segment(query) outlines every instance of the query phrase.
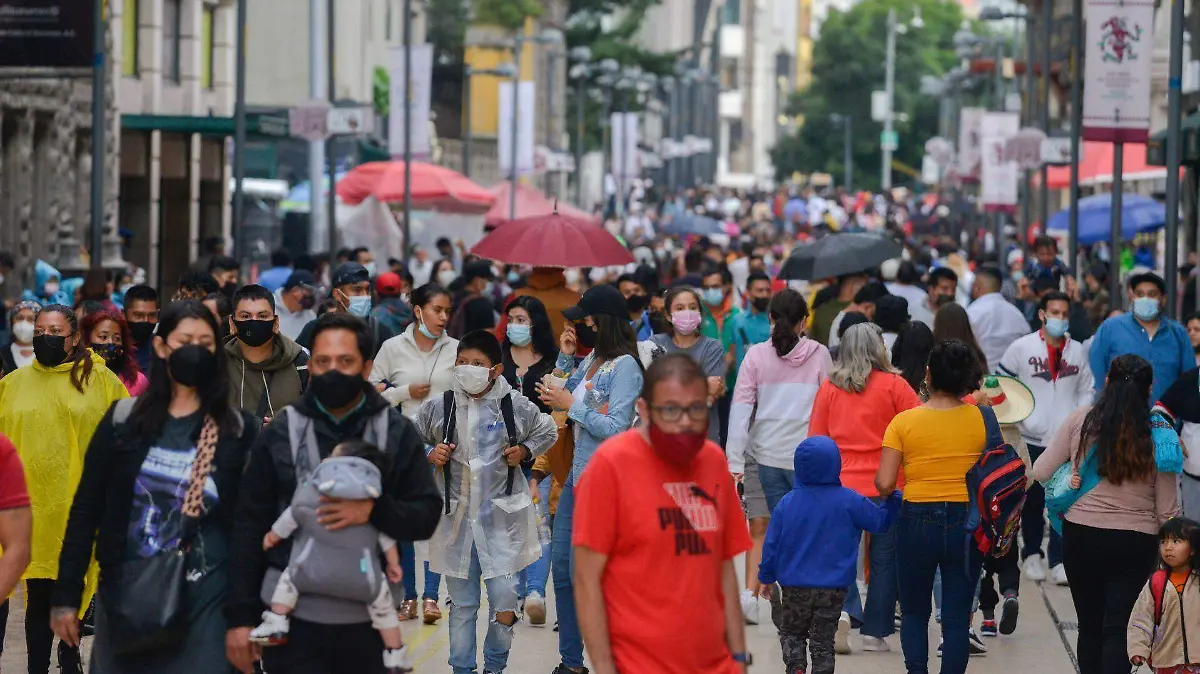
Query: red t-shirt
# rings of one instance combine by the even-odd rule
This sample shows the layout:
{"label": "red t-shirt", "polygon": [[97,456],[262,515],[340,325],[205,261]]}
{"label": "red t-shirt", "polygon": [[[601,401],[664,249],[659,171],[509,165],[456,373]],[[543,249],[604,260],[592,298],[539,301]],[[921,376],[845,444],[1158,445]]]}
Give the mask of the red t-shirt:
{"label": "red t-shirt", "polygon": [[662,460],[638,430],[629,430],[601,444],[576,486],[572,543],[608,556],[602,584],[611,643],[617,670],[625,674],[740,674],[742,668],[732,660],[725,638],[724,602],[738,599],[721,595],[722,564],[752,547],[747,525],[723,451],[709,440],[690,467],[682,470]]}
{"label": "red t-shirt", "polygon": [[5,510],[30,506],[30,501],[28,493],[22,464],[11,441],[4,435],[0,433],[0,510]]}

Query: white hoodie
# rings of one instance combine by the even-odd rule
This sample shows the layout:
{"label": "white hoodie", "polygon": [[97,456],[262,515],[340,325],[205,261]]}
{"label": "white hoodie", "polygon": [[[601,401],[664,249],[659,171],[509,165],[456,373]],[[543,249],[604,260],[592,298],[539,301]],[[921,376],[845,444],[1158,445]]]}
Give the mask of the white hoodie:
{"label": "white hoodie", "polygon": [[[456,361],[458,341],[443,333],[428,352],[420,350],[413,335],[417,323],[412,323],[399,335],[385,341],[375,359],[369,382],[376,384],[386,380],[391,386],[382,392],[382,396],[394,406],[399,406],[403,414],[414,420],[422,403],[431,398],[440,397],[454,386],[453,369]],[[422,384],[431,383],[430,393],[424,399],[412,399],[408,385],[415,383]]]}
{"label": "white hoodie", "polygon": [[1030,416],[1020,423],[1021,436],[1030,444],[1045,448],[1069,414],[1077,408],[1091,403],[1093,398],[1093,375],[1089,364],[1087,351],[1079,342],[1066,337],[1056,379],[1051,379],[1048,348],[1040,330],[1017,339],[1006,350],[996,370],[1001,374],[1016,377],[1029,387],[1034,396],[1035,406]]}

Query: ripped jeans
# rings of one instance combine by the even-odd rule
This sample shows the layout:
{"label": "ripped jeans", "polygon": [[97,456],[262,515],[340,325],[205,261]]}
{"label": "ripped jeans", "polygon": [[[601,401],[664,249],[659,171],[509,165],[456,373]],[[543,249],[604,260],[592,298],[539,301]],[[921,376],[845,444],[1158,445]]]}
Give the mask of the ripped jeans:
{"label": "ripped jeans", "polygon": [[508,611],[514,613],[514,623],[518,601],[517,596],[518,574],[514,573],[484,580],[481,579],[482,573],[476,549],[472,546],[472,557],[467,579],[444,576],[449,591],[451,603],[449,622],[449,664],[454,674],[473,674],[477,669],[477,617],[481,604],[481,581],[486,588],[490,614],[488,628],[484,642],[484,670],[502,673],[506,667],[513,638],[513,627],[501,624],[494,619],[497,613]]}

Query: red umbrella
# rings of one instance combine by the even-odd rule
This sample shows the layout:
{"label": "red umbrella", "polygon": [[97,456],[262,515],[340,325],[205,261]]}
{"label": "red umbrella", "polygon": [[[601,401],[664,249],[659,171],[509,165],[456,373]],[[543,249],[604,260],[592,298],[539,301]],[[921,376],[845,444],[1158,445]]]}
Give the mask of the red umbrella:
{"label": "red umbrella", "polygon": [[550,267],[595,267],[624,265],[635,261],[630,252],[606,229],[587,222],[555,213],[515,220],[499,227],[479,241],[472,249],[472,253],[481,257],[506,263]]}
{"label": "red umbrella", "polygon": [[[426,210],[433,209],[445,212],[481,213],[491,207],[496,199],[494,195],[458,172],[440,166],[413,161],[411,204],[414,208]],[[352,169],[337,183],[336,192],[346,204],[357,205],[369,196],[385,203],[403,202],[405,194],[405,177],[406,167],[403,161],[367,162]]]}
{"label": "red umbrella", "polygon": [[540,191],[530,186],[518,183],[516,198],[516,218],[510,218],[511,181],[504,181],[487,188],[496,198],[496,202],[486,214],[485,225],[491,229],[517,219],[548,215],[558,210],[560,215],[599,225],[598,218],[567,203],[557,203],[548,198]]}

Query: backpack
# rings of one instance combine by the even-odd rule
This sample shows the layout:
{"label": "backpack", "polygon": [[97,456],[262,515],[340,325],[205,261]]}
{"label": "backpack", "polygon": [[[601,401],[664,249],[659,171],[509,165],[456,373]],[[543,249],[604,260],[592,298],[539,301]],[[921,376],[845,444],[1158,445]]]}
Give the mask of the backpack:
{"label": "backpack", "polygon": [[980,552],[996,558],[1004,557],[1014,543],[1020,523],[1022,509],[1026,496],[1027,481],[1024,463],[1014,448],[1004,441],[997,418],[991,407],[980,407],[987,434],[986,447],[975,464],[966,474],[966,484],[971,506],[966,527]]}
{"label": "backpack", "polygon": [[[456,437],[456,404],[453,390],[446,390],[443,395],[443,409],[442,442],[450,445]],[[519,444],[516,434],[517,428],[511,394],[506,394],[500,401],[502,415],[508,437],[510,447]],[[443,473],[445,514],[450,515],[450,493],[451,473],[450,462],[442,466]],[[512,466],[508,466],[505,495],[511,497],[515,480],[516,468]]]}
{"label": "backpack", "polygon": [[[1154,631],[1152,645],[1158,641],[1158,630],[1160,626],[1163,613],[1164,594],[1169,584],[1169,571],[1165,569],[1156,569],[1153,573],[1149,582],[1153,603]],[[1183,648],[1185,661],[1191,662],[1185,633]],[[1147,664],[1153,668],[1152,657],[1147,659]]]}

